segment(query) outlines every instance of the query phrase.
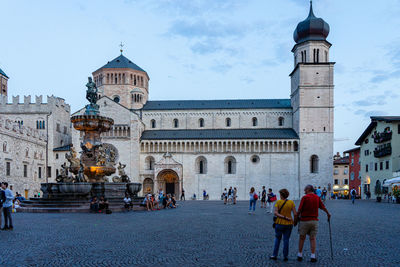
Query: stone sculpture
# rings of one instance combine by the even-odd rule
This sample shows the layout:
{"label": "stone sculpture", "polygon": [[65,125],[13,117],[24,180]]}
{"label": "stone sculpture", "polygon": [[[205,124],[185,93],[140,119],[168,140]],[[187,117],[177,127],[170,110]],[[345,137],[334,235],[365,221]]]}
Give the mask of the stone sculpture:
{"label": "stone sculpture", "polygon": [[78,170],[80,166],[80,161],[77,157],[77,153],[74,148],[71,148],[70,153],[66,154],[66,157],[68,161],[70,164],[69,169],[74,173],[76,173],[76,170]]}
{"label": "stone sculpture", "polygon": [[117,176],[115,176],[112,178],[113,182],[118,183],[130,183],[130,179],[127,174],[126,175],[124,168],[125,170],[126,164],[121,164],[121,162],[119,162],[118,171],[119,177]]}

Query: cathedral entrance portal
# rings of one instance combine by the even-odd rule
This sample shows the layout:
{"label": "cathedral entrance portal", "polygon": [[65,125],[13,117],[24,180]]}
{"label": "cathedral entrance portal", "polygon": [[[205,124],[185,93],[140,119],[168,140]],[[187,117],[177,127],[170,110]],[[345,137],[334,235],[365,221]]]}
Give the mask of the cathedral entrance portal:
{"label": "cathedral entrance portal", "polygon": [[180,189],[179,188],[179,179],[178,174],[174,171],[170,169],[168,169],[161,171],[158,175],[157,179],[159,182],[160,188],[167,194],[173,194],[177,196],[178,198]]}

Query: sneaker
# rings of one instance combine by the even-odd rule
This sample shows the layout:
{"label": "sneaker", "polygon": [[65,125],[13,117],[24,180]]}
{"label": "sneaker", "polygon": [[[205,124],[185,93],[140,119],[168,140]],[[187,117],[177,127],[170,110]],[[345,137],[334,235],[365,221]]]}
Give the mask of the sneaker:
{"label": "sneaker", "polygon": [[0,229],[1,230],[8,230],[8,227],[4,227]]}
{"label": "sneaker", "polygon": [[316,261],[317,263],[317,259],[315,258],[311,258],[310,261],[311,262],[315,263]]}
{"label": "sneaker", "polygon": [[283,261],[286,262],[288,261],[288,258],[285,257]]}
{"label": "sneaker", "polygon": [[7,229],[9,230],[13,230],[13,226],[11,226]]}
{"label": "sneaker", "polygon": [[270,256],[270,260],[275,260],[276,262],[277,258],[276,256],[275,256]]}
{"label": "sneaker", "polygon": [[301,262],[303,259],[303,257],[298,256],[297,259],[297,261]]}

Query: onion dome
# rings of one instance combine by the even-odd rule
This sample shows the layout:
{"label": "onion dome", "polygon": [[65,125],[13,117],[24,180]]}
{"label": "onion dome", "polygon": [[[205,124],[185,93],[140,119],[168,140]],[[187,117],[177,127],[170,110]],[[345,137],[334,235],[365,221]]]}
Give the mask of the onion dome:
{"label": "onion dome", "polygon": [[318,18],[314,15],[312,5],[312,1],[310,1],[310,9],[308,17],[303,21],[298,24],[295,30],[293,35],[294,41],[298,44],[303,42],[312,40],[321,41],[325,41],[329,33],[330,28],[328,23],[325,22],[322,18]]}

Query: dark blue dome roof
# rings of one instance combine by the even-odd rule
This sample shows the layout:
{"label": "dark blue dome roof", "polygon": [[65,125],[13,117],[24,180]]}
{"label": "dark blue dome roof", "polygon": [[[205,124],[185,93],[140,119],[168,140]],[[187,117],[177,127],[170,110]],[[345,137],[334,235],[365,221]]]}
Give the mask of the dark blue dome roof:
{"label": "dark blue dome roof", "polygon": [[314,15],[312,5],[312,1],[310,1],[310,11],[308,17],[303,21],[298,24],[295,30],[293,35],[294,41],[298,44],[306,41],[313,40],[325,40],[329,34],[330,29],[329,24],[325,22],[322,18],[318,18]]}

